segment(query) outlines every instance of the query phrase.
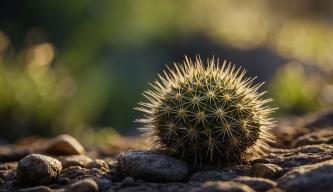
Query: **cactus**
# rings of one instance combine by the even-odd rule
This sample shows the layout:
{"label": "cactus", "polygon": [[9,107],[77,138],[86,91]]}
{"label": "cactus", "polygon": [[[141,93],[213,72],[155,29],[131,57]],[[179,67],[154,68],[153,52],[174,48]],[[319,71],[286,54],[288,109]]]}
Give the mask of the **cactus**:
{"label": "cactus", "polygon": [[159,75],[159,80],[151,84],[152,90],[146,91],[143,95],[147,98],[147,102],[141,102],[136,109],[145,113],[145,117],[136,121],[144,123],[144,128],[140,129],[151,139],[153,144],[183,159],[199,164],[207,164],[240,163],[252,157],[256,157],[263,154],[265,150],[269,147],[268,142],[274,142],[274,137],[267,131],[275,124],[270,115],[275,109],[268,107],[267,103],[271,102],[271,99],[262,99],[263,92],[258,91],[262,84],[257,84],[253,85],[254,78],[245,78],[245,71],[226,61],[220,66],[218,60],[212,59],[207,60],[207,67],[205,67],[201,59],[198,57],[193,61],[186,57],[182,64],[174,64],[174,70],[168,67],[168,71],[164,71],[164,76]]}

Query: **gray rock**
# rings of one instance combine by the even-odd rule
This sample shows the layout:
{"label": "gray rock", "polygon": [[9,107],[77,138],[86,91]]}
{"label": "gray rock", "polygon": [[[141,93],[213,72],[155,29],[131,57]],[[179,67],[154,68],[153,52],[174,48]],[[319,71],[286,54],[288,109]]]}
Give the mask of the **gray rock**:
{"label": "gray rock", "polygon": [[62,166],[60,161],[51,157],[45,156],[44,155],[32,154],[19,161],[17,168],[17,175],[21,182],[22,182],[29,185],[39,185],[48,184],[56,180],[60,173],[62,169]]}
{"label": "gray rock", "polygon": [[274,164],[268,163],[267,164],[261,163],[257,163],[253,165],[251,169],[251,176],[258,177],[266,178],[270,179],[279,177],[283,173],[283,169],[279,166]]}
{"label": "gray rock", "polygon": [[297,138],[292,144],[292,146],[296,147],[305,145],[320,144],[324,143],[325,144],[332,144],[333,142],[333,128],[328,128],[326,129],[320,129]]}
{"label": "gray rock", "polygon": [[192,192],[222,192],[220,191],[227,192],[253,192],[255,191],[248,186],[241,183],[233,182],[225,182],[221,181],[213,182],[215,181],[210,181],[205,183],[204,183],[199,187],[192,189]]}
{"label": "gray rock", "polygon": [[224,181],[228,181],[237,177],[242,176],[247,176],[250,174],[250,170],[249,166],[245,165],[238,165],[240,166],[236,166],[223,169],[219,169],[213,168],[213,170],[210,169],[197,172],[191,176],[190,181],[204,182],[205,181],[218,181],[222,180]]}
{"label": "gray rock", "polygon": [[299,192],[331,192],[333,188],[333,160],[327,161],[315,164],[298,167],[293,169],[287,173],[277,181],[279,187],[288,191]]}
{"label": "gray rock", "polygon": [[55,155],[81,155],[85,153],[85,150],[83,146],[73,137],[69,135],[61,135],[49,141],[43,151],[48,154]]}
{"label": "gray rock", "polygon": [[163,182],[170,182],[183,180],[187,176],[189,169],[188,165],[183,161],[174,158],[162,153],[149,151],[131,151],[121,155],[118,159],[121,171],[126,175],[139,179],[143,179],[148,181]]}
{"label": "gray rock", "polygon": [[270,154],[267,155],[253,161],[253,163],[268,163],[275,164],[281,167],[286,170],[295,167],[312,164],[332,159],[333,157],[333,146],[331,145],[324,144],[320,144],[318,145],[310,145],[302,146],[297,148],[289,149],[272,149]]}
{"label": "gray rock", "polygon": [[271,189],[275,187],[276,187],[276,182],[273,181],[268,179],[252,177],[251,177],[244,176],[240,177],[233,179],[233,181],[245,184],[246,185],[247,185],[256,191],[266,191]]}
{"label": "gray rock", "polygon": [[84,180],[80,180],[72,184],[66,188],[66,192],[98,192],[99,190],[97,183],[92,179],[82,179]]}

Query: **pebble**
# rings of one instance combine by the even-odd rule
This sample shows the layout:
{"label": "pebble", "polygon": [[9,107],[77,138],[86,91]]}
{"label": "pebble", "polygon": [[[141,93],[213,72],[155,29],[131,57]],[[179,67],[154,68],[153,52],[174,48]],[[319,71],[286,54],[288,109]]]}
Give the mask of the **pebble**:
{"label": "pebble", "polygon": [[48,184],[56,180],[56,179],[59,175],[62,169],[62,166],[60,161],[51,157],[37,154],[32,154],[28,156],[19,161],[17,168],[17,175],[21,182],[22,182],[28,185],[39,185]]}
{"label": "pebble", "polygon": [[91,158],[85,155],[72,155],[68,156],[61,156],[57,158],[61,161],[61,162],[63,166],[63,169],[71,166],[75,166],[86,167],[89,163],[93,161]]}
{"label": "pebble", "polygon": [[92,161],[86,165],[86,168],[91,169],[95,168],[100,169],[105,171],[109,170],[109,166],[107,162],[103,160],[97,159],[93,161]]}
{"label": "pebble", "polygon": [[62,135],[50,140],[46,145],[46,146],[43,151],[48,154],[55,155],[81,155],[85,153],[85,150],[83,146],[73,137],[69,135]]}
{"label": "pebble", "polygon": [[280,177],[284,169],[279,166],[274,164],[268,163],[267,164],[263,163],[257,163],[253,165],[251,169],[251,175],[255,177],[259,177],[266,178],[270,179]]}
{"label": "pebble", "polygon": [[121,155],[118,160],[120,168],[125,175],[133,177],[137,179],[143,179],[148,181],[161,182],[169,182],[180,181],[186,178],[189,170],[189,166],[185,162],[162,153],[150,151],[131,151]]}

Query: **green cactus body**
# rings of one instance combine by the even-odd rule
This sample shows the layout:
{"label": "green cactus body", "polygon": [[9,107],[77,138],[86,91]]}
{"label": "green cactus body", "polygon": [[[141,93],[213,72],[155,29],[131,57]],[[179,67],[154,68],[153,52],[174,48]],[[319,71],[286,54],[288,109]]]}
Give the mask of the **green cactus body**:
{"label": "green cactus body", "polygon": [[245,78],[245,70],[238,69],[233,65],[225,61],[221,67],[214,59],[208,60],[206,68],[199,57],[194,61],[187,58],[181,65],[175,64],[173,69],[168,68],[168,71],[164,71],[164,76],[159,75],[160,80],[151,84],[152,90],[147,91],[143,94],[148,100],[147,102],[139,103],[137,110],[144,112],[146,117],[137,121],[144,124],[143,133],[153,140],[154,144],[163,149],[183,159],[191,161],[197,164],[217,164],[241,162],[250,157],[257,156],[264,153],[265,149],[268,147],[267,142],[273,142],[275,138],[266,131],[274,125],[273,119],[268,116],[275,110],[266,105],[272,100],[261,98],[264,93],[259,93],[258,90],[262,84],[253,85],[254,78]]}

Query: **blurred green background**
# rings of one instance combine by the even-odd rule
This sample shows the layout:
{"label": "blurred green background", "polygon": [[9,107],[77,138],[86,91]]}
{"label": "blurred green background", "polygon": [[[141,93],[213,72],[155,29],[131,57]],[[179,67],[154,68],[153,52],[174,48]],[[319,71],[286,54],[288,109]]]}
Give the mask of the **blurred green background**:
{"label": "blurred green background", "polygon": [[199,53],[203,59],[213,56],[230,60],[238,66],[243,66],[251,76],[258,76],[257,82],[266,81],[264,89],[270,90],[266,97],[273,97],[275,105],[279,107],[276,116],[291,116],[304,114],[331,105],[333,99],[333,0],[282,0],[278,1],[268,0],[167,0],[161,1],[145,0],[19,0],[2,0],[0,8],[0,120],[1,138],[8,141],[31,135],[51,136],[61,133],[69,133],[79,137],[86,143],[99,143],[108,142],[116,134],[133,135],[138,134],[133,120],[139,116],[133,109],[142,98],[141,92],[148,88],[148,82],[156,79],[156,74],[162,71],[165,65],[181,61],[185,55],[192,57]]}

